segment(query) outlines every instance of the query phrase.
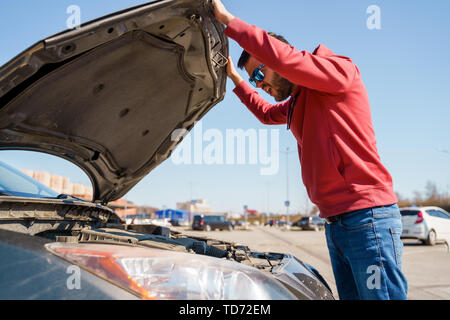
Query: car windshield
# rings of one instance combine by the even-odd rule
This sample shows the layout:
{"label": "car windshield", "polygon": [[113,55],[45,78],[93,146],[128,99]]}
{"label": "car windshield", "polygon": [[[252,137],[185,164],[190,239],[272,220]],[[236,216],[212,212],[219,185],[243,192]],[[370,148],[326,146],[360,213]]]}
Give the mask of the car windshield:
{"label": "car windshield", "polygon": [[402,216],[415,216],[421,211],[419,210],[402,210],[400,211]]}
{"label": "car windshield", "polygon": [[42,184],[35,180],[18,170],[13,168],[5,163],[0,161],[0,192],[4,195],[8,195],[21,197],[48,198],[56,198],[59,194],[51,189]]}

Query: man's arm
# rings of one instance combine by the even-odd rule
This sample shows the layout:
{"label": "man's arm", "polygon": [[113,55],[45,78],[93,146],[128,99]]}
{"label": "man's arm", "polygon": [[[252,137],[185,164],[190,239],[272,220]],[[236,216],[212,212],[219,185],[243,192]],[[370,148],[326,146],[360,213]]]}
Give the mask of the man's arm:
{"label": "man's arm", "polygon": [[263,124],[272,125],[281,125],[287,123],[287,119],[288,107],[291,100],[288,100],[278,104],[270,104],[265,100],[243,80],[233,91],[238,97],[241,101]]}
{"label": "man's arm", "polygon": [[300,51],[268,35],[267,32],[255,26],[251,26],[230,14],[219,0],[214,0],[216,18],[222,23],[227,25],[226,35],[233,39],[251,55],[279,74],[293,83],[315,90],[331,93],[338,93],[346,91],[354,79],[357,72],[357,68],[349,58],[334,55],[326,57],[314,55],[306,51]]}
{"label": "man's arm", "polygon": [[[233,91],[247,108],[264,124],[279,125],[286,124],[289,101],[273,105],[264,100],[261,96],[246,83],[237,71],[231,58],[232,57],[228,57],[227,72],[228,77],[232,80],[235,85],[235,89]],[[214,9],[216,17],[220,23],[227,25],[230,21],[234,19],[234,16],[229,13],[220,1],[214,1]]]}
{"label": "man's arm", "polygon": [[228,57],[227,70],[227,76],[232,80],[236,87],[243,81],[244,81],[243,79],[237,71],[231,58],[232,57]]}
{"label": "man's arm", "polygon": [[225,7],[220,0],[213,0],[214,12],[216,17],[219,22],[226,25],[234,19],[234,17]]}
{"label": "man's arm", "polygon": [[231,58],[229,56],[227,67],[227,75],[232,80],[236,87],[233,91],[247,108],[264,124],[278,125],[279,124],[286,124],[288,105],[289,101],[273,105],[264,100],[263,98],[244,81],[237,71]]}

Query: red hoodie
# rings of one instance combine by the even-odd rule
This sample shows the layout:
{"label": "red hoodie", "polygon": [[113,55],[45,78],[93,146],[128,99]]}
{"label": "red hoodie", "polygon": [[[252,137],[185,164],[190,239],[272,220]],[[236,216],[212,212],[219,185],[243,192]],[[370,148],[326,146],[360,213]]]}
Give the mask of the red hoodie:
{"label": "red hoodie", "polygon": [[[321,44],[312,54],[306,51],[300,51],[270,36],[266,32],[235,17],[227,26],[226,35],[238,42],[240,46],[265,65],[293,83],[299,85],[300,92],[297,98],[291,124],[291,130],[297,141],[303,181],[311,201],[317,205],[323,218],[360,209],[393,204],[398,201],[393,189],[392,178],[382,163],[378,154],[367,92],[358,69],[349,58],[337,55]],[[275,105],[269,104],[243,80],[234,90],[239,98],[262,123],[274,125],[286,124],[289,105],[293,98]]]}

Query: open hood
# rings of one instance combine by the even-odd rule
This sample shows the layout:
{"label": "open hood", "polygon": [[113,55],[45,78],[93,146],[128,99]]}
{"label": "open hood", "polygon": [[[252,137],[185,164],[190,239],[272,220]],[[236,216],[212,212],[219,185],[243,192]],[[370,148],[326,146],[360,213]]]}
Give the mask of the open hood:
{"label": "open hood", "polygon": [[39,42],[0,68],[0,149],[37,151],[55,155],[71,161],[84,170],[91,180],[94,190],[93,201],[107,203],[123,196],[155,167],[168,158],[179,142],[170,138],[175,129],[191,130],[195,122],[201,119],[210,109],[224,98],[226,83],[226,65],[228,53],[228,45],[223,26],[214,18],[211,1],[203,0],[166,0],[152,2],[118,12],[82,25],[79,29],[69,30]]}

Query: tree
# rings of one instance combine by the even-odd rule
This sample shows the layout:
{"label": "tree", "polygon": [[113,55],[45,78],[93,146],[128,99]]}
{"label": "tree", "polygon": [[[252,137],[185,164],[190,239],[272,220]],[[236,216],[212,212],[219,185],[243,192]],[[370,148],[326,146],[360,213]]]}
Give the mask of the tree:
{"label": "tree", "polygon": [[426,198],[426,200],[431,201],[437,201],[441,198],[437,187],[435,183],[431,181],[428,181],[425,188]]}
{"label": "tree", "polygon": [[423,202],[423,198],[422,194],[418,191],[413,191],[413,202],[418,203],[416,204]]}

